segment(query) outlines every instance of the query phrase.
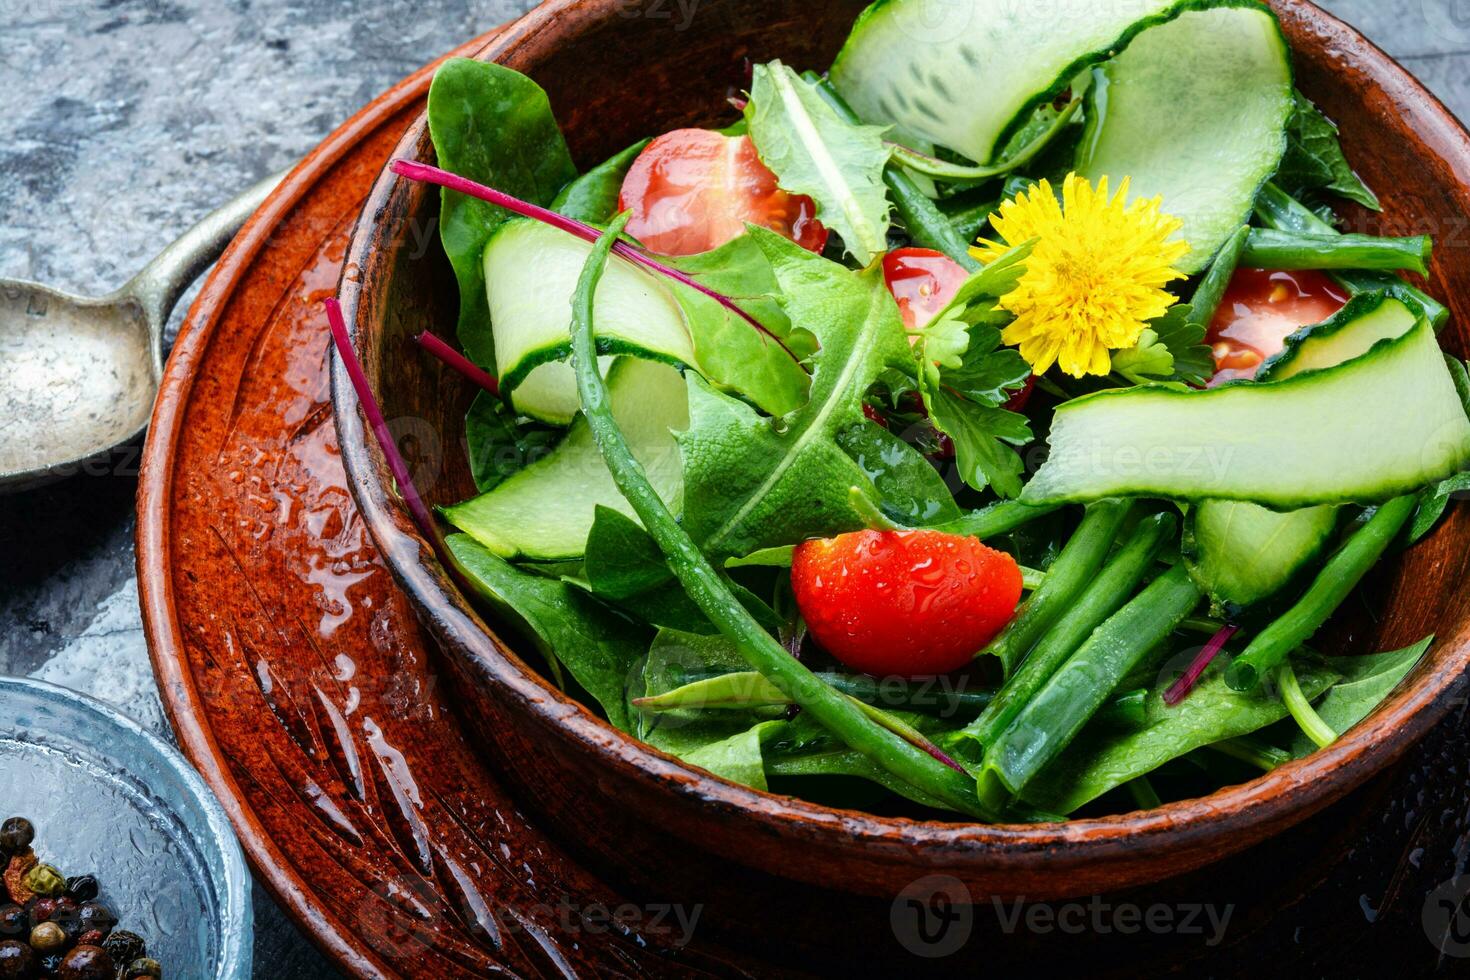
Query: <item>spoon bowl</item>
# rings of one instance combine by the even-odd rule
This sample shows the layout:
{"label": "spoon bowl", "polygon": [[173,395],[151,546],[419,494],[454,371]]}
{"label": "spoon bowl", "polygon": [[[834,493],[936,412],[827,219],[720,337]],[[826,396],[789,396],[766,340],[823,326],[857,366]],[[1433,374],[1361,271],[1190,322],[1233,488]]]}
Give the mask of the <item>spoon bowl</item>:
{"label": "spoon bowl", "polygon": [[0,493],[22,490],[67,476],[139,434],[146,427],[162,374],[163,331],[169,315],[185,288],[220,255],[243,223],[279,182],[279,173],[261,181],[196,224],[118,291],[100,298],[79,297],[25,280],[0,280]]}

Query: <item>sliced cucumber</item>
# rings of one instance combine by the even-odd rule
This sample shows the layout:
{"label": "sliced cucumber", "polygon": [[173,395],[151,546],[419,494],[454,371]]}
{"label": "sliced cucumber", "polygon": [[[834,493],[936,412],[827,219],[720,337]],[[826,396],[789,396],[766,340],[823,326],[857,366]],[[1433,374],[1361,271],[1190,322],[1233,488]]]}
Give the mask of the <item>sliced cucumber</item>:
{"label": "sliced cucumber", "polygon": [[[591,245],[563,231],[530,219],[504,222],[485,247],[483,264],[500,381],[518,412],[546,422],[567,425],[578,410],[574,375],[565,360],[570,354],[570,300]],[[605,354],[628,354],[678,365],[693,365],[695,356],[684,317],[671,292],[654,277],[623,259],[611,259],[596,298],[599,350]]]}
{"label": "sliced cucumber", "polygon": [[1076,171],[1092,179],[1109,176],[1114,186],[1128,176],[1133,198],[1163,197],[1163,209],[1183,221],[1180,236],[1191,245],[1191,251],[1177,266],[1188,274],[1202,271],[1226,240],[1249,218],[1261,187],[1278,170],[1287,145],[1286,127],[1294,111],[1294,87],[1289,52],[1275,15],[1264,9],[1231,6],[1186,12],[1173,21],[1142,32],[1124,52],[1100,69],[1090,98],[1089,127],[1079,152]]}
{"label": "sliced cucumber", "polygon": [[[1336,531],[1338,508],[1324,505],[1281,513],[1244,501],[1207,500],[1192,508],[1186,518],[1183,549],[1192,576],[1218,606],[1248,607],[1276,594],[1295,578],[1297,573],[1320,558]],[[1364,354],[1378,342],[1400,336],[1413,327],[1417,318],[1404,304],[1378,292],[1357,297],[1329,321],[1305,328],[1289,338],[1285,349],[1265,364],[1256,380],[1282,380],[1307,371],[1334,366]]]}
{"label": "sliced cucumber", "polygon": [[1381,292],[1357,295],[1336,315],[1321,323],[1305,327],[1289,337],[1283,350],[1267,361],[1257,372],[1255,381],[1280,381],[1306,372],[1334,366],[1363,355],[1381,341],[1402,336],[1414,326],[1418,318],[1404,303]]}
{"label": "sliced cucumber", "polygon": [[1275,594],[1289,584],[1302,568],[1320,558],[1336,530],[1338,507],[1322,506],[1279,513],[1248,502],[1208,500],[1191,509],[1185,520],[1182,550],[1193,580],[1219,605],[1227,607],[1249,607]]}
{"label": "sliced cucumber", "polygon": [[1089,98],[1089,128],[1075,168],[1090,179],[1109,175],[1115,187],[1127,176],[1136,196],[1163,195],[1165,210],[1185,221],[1181,236],[1193,246],[1180,268],[1197,273],[1249,215],[1259,189],[1276,172],[1287,145],[1286,127],[1295,106],[1289,51],[1274,13],[1254,0],[1137,0],[1073,5],[1060,19],[1045,7],[1006,0],[879,0],[862,15],[832,68],[832,82],[865,121],[889,123],[988,165],[1035,114],[1090,68],[1104,63]]}
{"label": "sliced cucumber", "polygon": [[[580,415],[551,454],[519,471],[489,492],[443,510],[446,519],[497,555],[508,559],[563,560],[582,557],[598,504],[635,516],[614,483],[584,419]],[[688,428],[687,388],[678,371],[662,363],[624,356],[615,360],[608,371],[609,396],[615,417],[661,498],[677,513],[682,509],[682,465],[672,432]]]}
{"label": "sliced cucumber", "polygon": [[1244,382],[1201,392],[1158,385],[1098,393],[1066,403],[1057,410],[1049,438],[1050,457],[1023,492],[1026,504],[1089,501],[1111,496],[1151,496],[1195,501],[1214,498],[1252,501],[1281,511],[1325,504],[1382,502],[1414,491],[1461,470],[1470,459],[1470,423],[1429,322],[1421,320],[1403,336],[1378,342],[1368,353],[1338,366],[1268,383]]}

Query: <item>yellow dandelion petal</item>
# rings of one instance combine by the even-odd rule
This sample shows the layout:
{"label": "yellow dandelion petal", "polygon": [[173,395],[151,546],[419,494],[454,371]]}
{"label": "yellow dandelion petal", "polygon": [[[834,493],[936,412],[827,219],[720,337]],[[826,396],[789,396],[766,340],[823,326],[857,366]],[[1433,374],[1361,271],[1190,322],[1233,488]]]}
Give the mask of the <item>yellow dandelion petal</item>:
{"label": "yellow dandelion petal", "polygon": [[1036,241],[1025,270],[1014,289],[997,302],[1016,319],[1002,330],[1002,342],[1017,348],[1037,375],[1056,365],[1071,376],[1106,375],[1111,369],[1111,351],[1135,346],[1148,322],[1163,315],[1176,301],[1163,287],[1186,277],[1174,267],[1189,251],[1188,243],[1175,238],[1183,222],[1162,210],[1163,198],[1129,200],[1132,179],[1125,177],[1111,195],[1109,177],[1100,177],[1096,186],[1076,174],[1069,174],[1058,196],[1046,179],[1001,206],[989,220],[998,240],[979,239],[970,254],[987,265],[1019,243]]}

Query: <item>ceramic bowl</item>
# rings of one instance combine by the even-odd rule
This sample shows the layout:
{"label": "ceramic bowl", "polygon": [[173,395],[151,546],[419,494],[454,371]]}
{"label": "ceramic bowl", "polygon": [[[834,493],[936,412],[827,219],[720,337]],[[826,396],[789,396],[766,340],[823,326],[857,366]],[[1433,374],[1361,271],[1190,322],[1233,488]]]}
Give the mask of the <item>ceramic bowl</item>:
{"label": "ceramic bowl", "polygon": [[26,679],[0,678],[0,797],[7,815],[25,816],[35,824],[37,857],[70,875],[95,874],[101,885],[100,899],[119,917],[119,927],[140,934],[169,975],[204,980],[247,980],[251,975],[253,933],[250,876],[240,848],[220,805],[196,772],[177,750],[102,703],[57,686]]}
{"label": "ceramic bowl", "polygon": [[[1439,642],[1410,679],[1376,713],[1330,748],[1251,782],[1150,811],[1055,825],[1000,826],[885,818],[758,792],[693,769],[620,733],[556,690],[534,667],[535,653],[457,591],[413,527],[338,363],[333,374],[343,459],[364,518],[423,620],[444,649],[457,694],[491,761],[511,777],[533,814],[602,865],[638,883],[701,882],[743,865],[846,891],[891,896],[922,875],[942,869],[978,894],[1062,897],[1155,882],[1247,848],[1339,799],[1399,757],[1463,695],[1470,652],[1470,519],[1460,507],[1429,541],[1380,567],[1319,642],[1339,653],[1394,649],[1434,631]],[[799,67],[829,64],[863,0],[705,0],[685,29],[623,0],[558,0],[539,7],[478,55],[526,72],[545,87],[579,164],[589,166],[646,134],[729,119],[725,98],[744,84],[747,60],[781,59]],[[1470,317],[1470,257],[1464,237],[1470,215],[1470,138],[1449,112],[1396,63],[1347,26],[1307,2],[1276,3],[1295,53],[1299,85],[1341,124],[1348,155],[1385,202],[1383,215],[1349,214],[1361,229],[1433,233],[1439,240],[1430,288],[1456,311],[1444,344],[1464,357]],[[437,216],[438,192],[383,172],[365,205],[351,244],[340,293],[360,357],[389,419],[413,419],[422,455],[417,475],[431,503],[452,503],[474,493],[460,445],[470,388],[412,349],[409,337],[426,326],[453,324],[457,301],[453,278],[438,247],[418,247]],[[434,162],[423,119],[401,141],[395,156]]]}

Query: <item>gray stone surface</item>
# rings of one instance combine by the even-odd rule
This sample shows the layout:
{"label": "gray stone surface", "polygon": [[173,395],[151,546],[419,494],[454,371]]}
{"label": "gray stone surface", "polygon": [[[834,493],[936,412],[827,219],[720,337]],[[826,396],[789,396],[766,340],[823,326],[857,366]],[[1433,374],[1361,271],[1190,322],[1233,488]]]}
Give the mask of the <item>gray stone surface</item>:
{"label": "gray stone surface", "polygon": [[[76,291],[101,293],[121,283],[194,220],[257,178],[291,163],[373,95],[433,57],[530,5],[524,0],[402,0],[366,5],[324,0],[0,0],[0,106],[9,131],[0,146],[0,276],[24,276]],[[56,487],[0,500],[0,672],[44,677],[113,700],[156,729],[167,730],[152,683],[138,614],[132,548],[136,453],[123,451],[103,475],[76,477]],[[1322,4],[1360,27],[1425,80],[1462,118],[1470,118],[1470,5],[1463,0],[1327,0]],[[274,980],[335,975],[259,890],[256,975]]]}

